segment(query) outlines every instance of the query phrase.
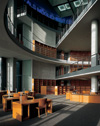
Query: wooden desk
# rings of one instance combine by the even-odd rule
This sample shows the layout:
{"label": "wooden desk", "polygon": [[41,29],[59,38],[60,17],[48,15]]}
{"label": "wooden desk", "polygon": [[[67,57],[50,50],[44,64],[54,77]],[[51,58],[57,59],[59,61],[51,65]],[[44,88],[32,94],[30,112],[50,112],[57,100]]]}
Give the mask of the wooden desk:
{"label": "wooden desk", "polygon": [[70,92],[66,92],[66,99],[70,99],[70,94],[71,96],[72,91],[68,91]]}
{"label": "wooden desk", "polygon": [[[36,99],[32,100],[27,100],[23,102],[18,101],[16,102],[12,102],[12,117],[20,121],[26,120],[30,118],[36,117],[38,114],[36,107],[38,107],[39,103],[39,99]],[[47,111],[48,113],[52,113],[52,100],[51,99],[47,99]]]}
{"label": "wooden desk", "polygon": [[2,96],[6,94],[8,92],[4,90],[0,90],[0,103],[2,103]]}
{"label": "wooden desk", "polygon": [[[3,106],[3,110],[6,112],[7,111],[11,111],[12,109],[12,102],[15,101],[19,101],[20,100],[19,97],[13,97],[13,96],[12,94],[9,98],[8,95],[4,95],[6,96],[3,96],[2,102]],[[27,96],[28,101],[29,100],[33,100],[35,98],[32,96]]]}
{"label": "wooden desk", "polygon": [[71,94],[70,97],[70,101],[80,102],[91,103],[100,103],[100,95],[90,95],[76,94]]}
{"label": "wooden desk", "polygon": [[32,118],[36,116],[37,116],[37,112],[36,107],[38,107],[38,101],[36,100],[27,100],[23,102],[17,101],[19,102],[12,102],[12,117],[20,121],[26,120],[27,119]]}
{"label": "wooden desk", "polygon": [[19,99],[19,97],[5,97],[7,98],[3,98],[3,109],[6,113],[6,111],[11,111],[12,109],[12,102],[14,101],[18,101]]}

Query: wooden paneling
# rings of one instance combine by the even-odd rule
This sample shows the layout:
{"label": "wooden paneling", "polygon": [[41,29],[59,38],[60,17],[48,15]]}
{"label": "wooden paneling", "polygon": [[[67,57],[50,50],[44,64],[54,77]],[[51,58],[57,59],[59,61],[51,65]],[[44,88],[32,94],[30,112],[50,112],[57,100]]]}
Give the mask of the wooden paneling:
{"label": "wooden paneling", "polygon": [[73,61],[80,61],[84,60],[85,61],[89,61],[90,59],[91,53],[87,51],[71,51],[70,54],[70,60]]}
{"label": "wooden paneling", "polygon": [[76,91],[77,89],[77,93],[90,94],[91,85],[91,81],[89,80],[71,80],[70,83],[73,88],[74,86]]}
{"label": "wooden paneling", "polygon": [[50,80],[38,79],[34,79],[34,91],[37,93],[41,93],[41,86],[56,86],[56,80]]}
{"label": "wooden paneling", "polygon": [[41,94],[44,95],[51,94],[55,94],[55,86],[41,86]]}
{"label": "wooden paneling", "polygon": [[47,57],[56,58],[57,56],[57,52],[56,48],[45,45],[41,43],[35,41],[35,45],[32,45],[36,48],[34,50],[38,53],[42,55],[49,56]]}

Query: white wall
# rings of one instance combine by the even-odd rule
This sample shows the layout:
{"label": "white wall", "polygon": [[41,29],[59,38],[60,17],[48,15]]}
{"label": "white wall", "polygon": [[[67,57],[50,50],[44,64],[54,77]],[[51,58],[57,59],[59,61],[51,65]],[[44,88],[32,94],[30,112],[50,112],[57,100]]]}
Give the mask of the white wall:
{"label": "white wall", "polygon": [[45,63],[37,61],[33,61],[33,78],[38,79],[55,79],[55,65]]}
{"label": "white wall", "polygon": [[55,47],[56,45],[56,33],[53,31],[47,29],[41,26],[36,23],[34,23],[33,26],[33,36],[34,40],[38,40],[37,41],[45,44],[49,46]]}
{"label": "white wall", "polygon": [[23,61],[22,64],[22,88],[23,92],[25,90],[32,90],[32,61],[30,60],[25,60],[27,61]]}

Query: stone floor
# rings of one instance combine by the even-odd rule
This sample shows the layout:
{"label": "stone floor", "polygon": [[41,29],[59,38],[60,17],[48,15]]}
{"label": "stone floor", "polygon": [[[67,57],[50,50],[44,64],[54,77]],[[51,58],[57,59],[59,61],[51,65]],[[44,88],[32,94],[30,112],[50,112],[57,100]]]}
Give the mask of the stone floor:
{"label": "stone floor", "polygon": [[40,95],[36,95],[36,98],[45,97],[46,97],[53,100],[53,112],[52,114],[48,114],[46,118],[46,115],[44,114],[42,114],[40,118],[36,117],[36,118],[31,119],[21,122],[18,121],[12,118],[12,112],[3,112],[2,105],[0,105],[0,126],[33,126],[100,126],[100,104],[88,104],[75,102],[71,102],[68,100],[66,100],[65,95],[61,95],[57,96],[53,95],[42,96]]}

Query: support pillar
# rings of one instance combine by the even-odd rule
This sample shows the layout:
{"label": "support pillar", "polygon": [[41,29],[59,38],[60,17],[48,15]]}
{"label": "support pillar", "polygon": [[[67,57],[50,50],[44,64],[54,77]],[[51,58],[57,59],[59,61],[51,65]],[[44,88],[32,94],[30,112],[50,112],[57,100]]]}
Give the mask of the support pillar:
{"label": "support pillar", "polygon": [[[93,20],[91,24],[91,67],[95,67],[94,66],[98,65],[98,21],[97,20]],[[98,92],[98,80],[97,76],[93,76],[92,78],[91,76],[91,92]]]}

